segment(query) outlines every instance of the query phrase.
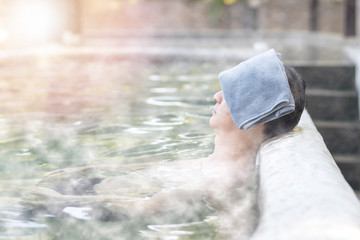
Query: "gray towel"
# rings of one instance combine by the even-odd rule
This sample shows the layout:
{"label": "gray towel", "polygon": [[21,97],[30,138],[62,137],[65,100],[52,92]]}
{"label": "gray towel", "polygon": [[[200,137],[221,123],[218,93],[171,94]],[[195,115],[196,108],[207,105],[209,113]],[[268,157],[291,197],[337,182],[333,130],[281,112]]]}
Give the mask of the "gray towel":
{"label": "gray towel", "polygon": [[295,107],[294,100],[292,95],[290,89],[284,66],[280,59],[280,54],[277,54],[273,48],[261,54],[251,58],[228,70],[224,71],[219,74],[219,79],[228,108],[234,121],[238,128],[246,130],[252,127],[281,117],[294,111]]}

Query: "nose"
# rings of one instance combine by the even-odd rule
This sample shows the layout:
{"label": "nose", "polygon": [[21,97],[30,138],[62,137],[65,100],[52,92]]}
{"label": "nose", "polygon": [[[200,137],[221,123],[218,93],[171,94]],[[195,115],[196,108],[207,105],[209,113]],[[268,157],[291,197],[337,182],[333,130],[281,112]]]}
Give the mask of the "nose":
{"label": "nose", "polygon": [[223,95],[222,91],[218,91],[220,92],[215,93],[213,97],[215,98],[213,99],[217,102],[215,103],[221,104],[221,103],[223,100]]}

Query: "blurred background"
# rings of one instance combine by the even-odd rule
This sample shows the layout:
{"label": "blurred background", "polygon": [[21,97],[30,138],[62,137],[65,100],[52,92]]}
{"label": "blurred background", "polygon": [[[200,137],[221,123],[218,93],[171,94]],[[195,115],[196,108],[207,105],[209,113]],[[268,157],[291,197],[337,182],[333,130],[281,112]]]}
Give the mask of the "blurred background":
{"label": "blurred background", "polygon": [[89,37],[113,37],[127,35],[135,32],[142,35],[153,36],[154,34],[179,32],[193,34],[205,31],[274,31],[278,32],[291,31],[303,31],[327,33],[347,37],[356,37],[359,26],[356,11],[358,5],[355,0],[289,0],[285,1],[277,0],[144,0],[62,0],[1,0],[0,9],[0,42],[2,48],[36,45],[51,42],[79,43],[80,39],[85,40]]}
{"label": "blurred background", "polygon": [[291,31],[303,31],[327,33],[347,37],[355,37],[359,31],[359,21],[356,17],[356,9],[360,7],[355,0],[289,0],[285,1],[277,0],[144,0],[62,0],[1,0],[0,9],[0,42],[2,48],[11,47],[27,46],[52,42],[61,42],[70,43],[79,42],[80,39],[85,40],[89,37],[113,37],[127,35],[135,32],[142,35],[151,36],[155,34],[180,32],[190,34],[198,34],[205,31],[274,31],[278,32]]}

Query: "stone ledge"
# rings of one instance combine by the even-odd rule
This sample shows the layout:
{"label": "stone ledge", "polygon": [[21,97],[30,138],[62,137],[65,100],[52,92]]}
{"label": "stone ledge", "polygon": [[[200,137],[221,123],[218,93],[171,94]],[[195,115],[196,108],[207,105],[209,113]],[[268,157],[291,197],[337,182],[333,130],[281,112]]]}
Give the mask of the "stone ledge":
{"label": "stone ledge", "polygon": [[309,114],[305,111],[300,122],[301,131],[289,133],[264,143],[260,149],[258,157],[259,161],[260,209],[260,219],[259,224],[251,240],[263,240],[273,239],[282,240],[333,239],[356,240],[360,238],[360,203],[354,192],[344,178],[331,155],[326,148],[321,136],[314,125]]}

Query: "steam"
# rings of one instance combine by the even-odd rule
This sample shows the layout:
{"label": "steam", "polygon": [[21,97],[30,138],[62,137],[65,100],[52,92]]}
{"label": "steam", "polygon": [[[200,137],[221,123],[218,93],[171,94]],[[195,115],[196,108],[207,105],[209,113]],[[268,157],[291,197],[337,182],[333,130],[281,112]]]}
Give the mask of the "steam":
{"label": "steam", "polygon": [[[31,198],[25,199],[23,203],[32,206],[27,213],[32,218],[44,217],[46,214],[53,217],[68,219],[62,221],[86,221],[87,226],[102,224],[109,225],[116,222],[122,230],[119,234],[125,235],[132,234],[131,238],[136,238],[139,234],[145,239],[197,239],[215,239],[217,235],[223,239],[247,239],[254,230],[257,222],[257,202],[256,173],[252,171],[249,178],[241,184],[231,185],[223,182],[219,175],[203,175],[200,171],[200,161],[196,160],[151,165],[149,166],[133,165],[133,171],[130,166],[118,166],[117,172],[123,175],[105,178],[96,177],[108,170],[98,166],[65,170],[51,174],[42,181],[46,188],[40,186],[31,190]],[[82,176],[86,173],[92,172],[93,179],[76,178],[76,176]],[[100,234],[92,226],[90,231],[85,234]],[[85,189],[83,193],[74,191],[74,189],[80,190]]]}
{"label": "steam", "polygon": [[[193,75],[184,75],[184,66],[194,70],[194,64],[182,63],[180,70],[178,63],[149,68],[148,62],[139,60],[134,70],[134,61],[100,58],[31,58],[7,67],[1,74],[1,86],[8,90],[3,96],[4,103],[0,120],[0,156],[3,160],[0,164],[1,189],[0,202],[0,223],[4,230],[0,237],[29,236],[50,239],[56,235],[59,239],[99,239],[105,236],[110,239],[158,238],[197,239],[214,239],[222,234],[233,235],[228,229],[246,229],[240,234],[247,234],[252,227],[244,225],[254,221],[240,214],[252,212],[250,204],[256,202],[247,191],[257,191],[252,187],[248,189],[236,186],[213,192],[208,188],[224,181],[214,176],[202,176],[198,160],[188,160],[208,156],[213,148],[213,132],[208,126],[209,106],[212,102],[205,100],[215,92],[214,88],[218,86],[216,75],[202,74],[201,65],[197,66]],[[230,202],[216,207],[215,202]],[[239,225],[236,219],[248,219]]]}

